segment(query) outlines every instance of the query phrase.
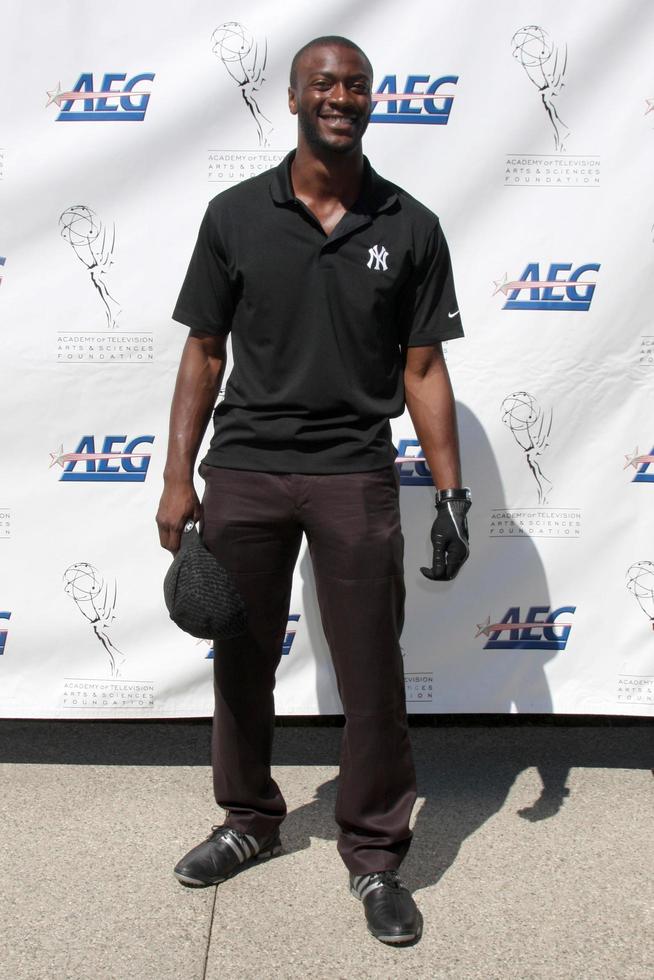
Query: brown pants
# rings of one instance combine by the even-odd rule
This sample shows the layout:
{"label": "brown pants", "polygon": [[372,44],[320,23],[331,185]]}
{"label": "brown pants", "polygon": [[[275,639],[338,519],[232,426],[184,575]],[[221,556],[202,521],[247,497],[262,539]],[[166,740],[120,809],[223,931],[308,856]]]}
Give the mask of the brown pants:
{"label": "brown pants", "polygon": [[288,619],[293,572],[304,531],[308,540],[323,627],[331,653],[346,720],[342,744],[336,818],[339,827],[338,850],[348,869],[357,874],[398,868],[410,844],[409,818],[415,801],[415,779],[406,716],[402,659],[399,641],[404,609],[403,545],[398,502],[399,482],[395,467],[360,473],[320,475],[275,474],[202,466],[205,481],[203,536],[205,544],[229,570],[248,607],[248,632],[240,638],[216,642],[214,662],[215,702],[212,760],[216,802],[228,811],[227,825],[261,839],[271,834],[286,814],[286,803],[270,771],[274,721],[274,685]]}

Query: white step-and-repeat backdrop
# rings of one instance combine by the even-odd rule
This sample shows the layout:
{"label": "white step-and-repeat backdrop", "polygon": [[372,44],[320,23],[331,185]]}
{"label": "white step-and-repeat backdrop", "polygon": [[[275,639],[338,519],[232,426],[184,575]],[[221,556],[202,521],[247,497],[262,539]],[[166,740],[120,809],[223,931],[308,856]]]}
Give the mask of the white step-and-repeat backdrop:
{"label": "white step-and-repeat backdrop", "polygon": [[[212,645],[183,635],[167,619],[160,587],[170,556],[159,547],[154,518],[162,483],[169,404],[185,329],[169,319],[206,203],[235,182],[275,165],[295,142],[295,123],[285,103],[292,54],[314,35],[348,35],[367,51],[375,68],[378,99],[364,145],[374,167],[438,212],[450,243],[467,339],[449,343],[446,353],[458,401],[465,481],[473,488],[472,557],[455,583],[434,585],[421,578],[433,512],[431,483],[408,416],[394,422],[406,543],[407,613],[403,642],[408,709],[418,712],[547,712],[654,715],[654,327],[653,316],[654,6],[646,0],[516,2],[421,0],[336,3],[325,10],[293,0],[282,3],[152,0],[11,5],[4,13],[0,126],[0,303],[2,350],[0,489],[0,714],[29,717],[151,717],[210,714]],[[276,695],[279,713],[332,713],[341,710],[316,604],[310,561],[301,553]]]}

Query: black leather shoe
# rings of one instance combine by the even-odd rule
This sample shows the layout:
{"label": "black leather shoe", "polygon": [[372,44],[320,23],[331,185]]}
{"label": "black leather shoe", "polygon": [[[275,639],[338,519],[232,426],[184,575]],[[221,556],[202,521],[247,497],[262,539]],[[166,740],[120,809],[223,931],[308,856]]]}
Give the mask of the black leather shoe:
{"label": "black leather shoe", "polygon": [[408,943],[419,939],[422,929],[422,917],[409,891],[403,886],[397,871],[391,870],[363,875],[350,874],[350,889],[352,894],[363,902],[368,928],[372,935],[382,942],[392,944]]}
{"label": "black leather shoe", "polygon": [[181,883],[190,887],[202,887],[217,884],[229,878],[240,866],[253,861],[275,856],[282,850],[278,828],[269,838],[259,842],[252,836],[225,826],[213,826],[212,832],[206,840],[189,851],[174,868],[174,874]]}

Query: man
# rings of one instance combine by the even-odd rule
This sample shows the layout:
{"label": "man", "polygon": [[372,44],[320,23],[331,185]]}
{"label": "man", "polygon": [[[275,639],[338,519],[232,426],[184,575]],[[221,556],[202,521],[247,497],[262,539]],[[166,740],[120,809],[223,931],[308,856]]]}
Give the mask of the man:
{"label": "man", "polygon": [[[309,42],[292,60],[289,108],[298,118],[298,147],[277,168],[223,192],[209,204],[173,317],[189,327],[173,399],[165,487],[157,517],[162,545],[175,553],[186,519],[202,520],[203,542],[228,569],[248,608],[247,634],[215,645],[215,704],[212,755],[215,798],[227,812],[225,821],[178,863],[174,874],[187,886],[221,883],[243,863],[277,854],[286,805],[270,771],[274,715],[273,689],[288,617],[292,576],[303,532],[308,538],[323,625],[334,663],[345,719],[336,817],[340,830],[337,848],[350,873],[350,890],[363,901],[369,930],[382,942],[405,943],[419,938],[422,918],[396,872],[410,844],[409,820],[416,793],[406,716],[400,637],[404,604],[403,546],[398,503],[399,485],[388,418],[400,416],[406,403],[439,492],[432,536],[434,563],[421,571],[430,579],[453,578],[468,554],[466,518],[470,493],[461,486],[454,403],[440,341],[462,335],[447,247],[437,217],[400,189],[376,175],[362,154],[361,141],[371,113],[372,68],[363,51],[346,38],[326,37]],[[225,340],[231,331],[234,364],[224,398],[214,412],[215,432],[200,472],[207,484],[201,506],[193,487],[194,460],[219,390],[225,362]]]}

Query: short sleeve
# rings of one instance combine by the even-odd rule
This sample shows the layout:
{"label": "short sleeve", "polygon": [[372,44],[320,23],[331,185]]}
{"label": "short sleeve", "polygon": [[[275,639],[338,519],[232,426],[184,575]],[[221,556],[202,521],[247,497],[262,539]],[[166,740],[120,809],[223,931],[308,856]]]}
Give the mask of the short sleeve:
{"label": "short sleeve", "polygon": [[201,223],[197,240],[177,302],[172,315],[173,319],[195,330],[225,336],[229,333],[233,314],[233,296],[225,256],[214,221],[208,209]]}
{"label": "short sleeve", "polygon": [[417,259],[416,264],[402,295],[400,341],[402,347],[424,346],[464,336],[454,285],[453,275],[448,245],[439,223],[437,223],[427,241],[423,254]]}

